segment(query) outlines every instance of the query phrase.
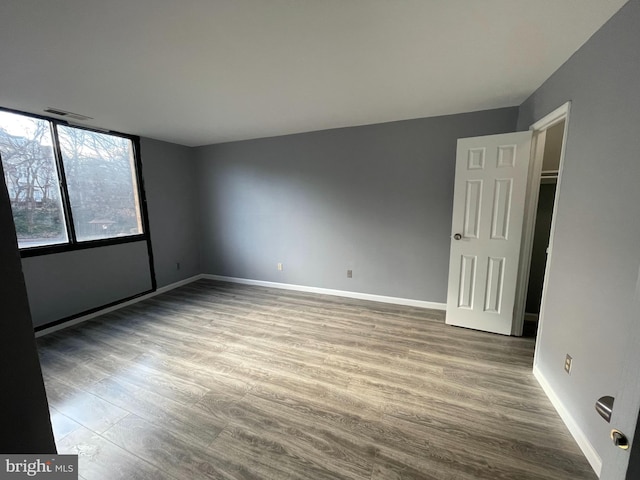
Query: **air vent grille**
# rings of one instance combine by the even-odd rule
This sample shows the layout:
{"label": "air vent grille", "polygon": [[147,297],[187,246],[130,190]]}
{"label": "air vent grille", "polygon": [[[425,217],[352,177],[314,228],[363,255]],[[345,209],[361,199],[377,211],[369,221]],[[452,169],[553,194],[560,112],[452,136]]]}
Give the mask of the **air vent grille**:
{"label": "air vent grille", "polygon": [[51,114],[80,121],[92,120],[94,118],[87,116],[55,108],[46,108],[44,111]]}

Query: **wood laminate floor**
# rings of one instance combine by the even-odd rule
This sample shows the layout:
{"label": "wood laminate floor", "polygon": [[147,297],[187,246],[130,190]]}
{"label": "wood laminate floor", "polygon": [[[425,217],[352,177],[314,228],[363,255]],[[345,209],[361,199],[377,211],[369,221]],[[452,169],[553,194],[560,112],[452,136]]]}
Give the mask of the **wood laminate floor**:
{"label": "wood laminate floor", "polygon": [[291,479],[576,480],[597,478],[531,374],[534,339],[504,337],[444,325],[444,312],[203,280],[39,339],[38,344],[59,453],[79,453],[80,477],[87,480],[144,479]]}

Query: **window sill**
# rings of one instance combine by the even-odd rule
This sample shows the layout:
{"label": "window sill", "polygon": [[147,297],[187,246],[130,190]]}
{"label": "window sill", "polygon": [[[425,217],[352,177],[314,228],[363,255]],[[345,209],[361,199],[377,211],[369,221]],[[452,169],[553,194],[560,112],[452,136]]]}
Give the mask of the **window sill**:
{"label": "window sill", "polygon": [[147,240],[147,234],[138,234],[124,237],[120,237],[87,241],[70,244],[72,243],[24,248],[20,250],[21,257],[25,258],[67,252],[122,244],[143,241]]}

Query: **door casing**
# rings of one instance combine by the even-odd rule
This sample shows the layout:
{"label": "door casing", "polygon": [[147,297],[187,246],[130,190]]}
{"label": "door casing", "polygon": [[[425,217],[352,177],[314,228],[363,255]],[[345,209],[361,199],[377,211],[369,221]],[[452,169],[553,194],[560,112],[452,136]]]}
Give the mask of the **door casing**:
{"label": "door casing", "polygon": [[[553,239],[557,215],[557,208],[561,184],[571,103],[567,102],[529,127],[533,132],[531,159],[529,167],[529,173],[523,225],[521,252],[514,311],[514,318],[512,335],[521,336],[523,331],[528,284],[530,272],[536,218],[543,159],[546,130],[564,120],[565,126],[562,143],[558,175],[552,218],[547,259],[545,271],[538,325],[538,333],[542,327],[544,314],[545,286],[553,249]],[[536,356],[538,347],[536,342]]]}

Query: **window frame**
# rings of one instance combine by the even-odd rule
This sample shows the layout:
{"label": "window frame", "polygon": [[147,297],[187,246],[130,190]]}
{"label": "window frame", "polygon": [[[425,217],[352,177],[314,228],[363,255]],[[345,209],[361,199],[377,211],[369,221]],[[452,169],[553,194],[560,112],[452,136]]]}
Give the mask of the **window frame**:
{"label": "window frame", "polygon": [[[8,108],[0,107],[0,111],[20,115],[50,122],[51,135],[53,143],[53,151],[60,191],[62,205],[65,218],[65,228],[68,238],[67,242],[58,244],[27,247],[19,248],[21,257],[25,258],[88,249],[143,241],[147,241],[150,257],[151,257],[151,246],[149,230],[149,221],[146,197],[142,172],[142,162],[140,152],[140,137],[120,132],[81,125],[55,118]],[[142,233],[120,237],[79,241],[77,239],[63,161],[57,126],[60,125],[123,138],[130,140],[132,143],[136,184],[141,219]]]}

